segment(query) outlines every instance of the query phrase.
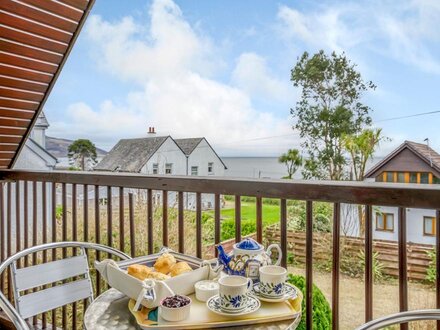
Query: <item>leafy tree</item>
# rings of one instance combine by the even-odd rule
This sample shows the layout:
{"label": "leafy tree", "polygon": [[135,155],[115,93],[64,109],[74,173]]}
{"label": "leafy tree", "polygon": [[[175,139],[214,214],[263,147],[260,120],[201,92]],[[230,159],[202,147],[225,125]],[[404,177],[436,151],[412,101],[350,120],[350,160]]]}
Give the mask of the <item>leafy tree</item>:
{"label": "leafy tree", "polygon": [[303,160],[297,149],[290,149],[285,153],[284,153],[279,157],[278,161],[285,164],[287,168],[287,174],[288,172],[287,178],[291,180],[293,176],[297,170],[302,164]]}
{"label": "leafy tree", "polygon": [[351,160],[353,170],[354,174],[354,179],[357,181],[363,181],[365,176],[367,161],[373,157],[375,151],[381,142],[389,139],[382,135],[382,129],[364,129],[361,133],[357,134],[348,135],[344,137],[344,145],[345,149],[349,152]]}
{"label": "leafy tree", "polygon": [[86,139],[78,139],[71,144],[68,149],[68,153],[69,161],[76,167],[80,167],[83,171],[91,167],[96,164],[96,160],[97,156],[96,147],[90,140]]}
{"label": "leafy tree", "polygon": [[355,66],[344,54],[338,55],[334,52],[328,55],[321,51],[311,56],[305,51],[291,72],[291,79],[295,87],[301,87],[301,98],[291,112],[296,121],[293,128],[298,130],[303,141],[302,145],[308,154],[308,158],[305,162],[303,174],[305,178],[340,180],[344,178],[346,161],[344,154],[343,136],[357,133],[366,125],[371,124],[370,108],[361,102],[362,94],[371,89],[375,89],[375,85],[370,81],[365,83]]}
{"label": "leafy tree", "polygon": [[[358,134],[347,135],[343,139],[344,143],[344,147],[350,155],[352,168],[354,173],[354,179],[358,181],[363,181],[365,177],[367,161],[373,157],[375,151],[381,142],[389,139],[381,135],[383,134],[381,129],[365,129]],[[357,211],[359,219],[359,227],[361,235],[364,235],[365,223],[365,210],[363,206],[359,205],[357,207],[358,211]]]}

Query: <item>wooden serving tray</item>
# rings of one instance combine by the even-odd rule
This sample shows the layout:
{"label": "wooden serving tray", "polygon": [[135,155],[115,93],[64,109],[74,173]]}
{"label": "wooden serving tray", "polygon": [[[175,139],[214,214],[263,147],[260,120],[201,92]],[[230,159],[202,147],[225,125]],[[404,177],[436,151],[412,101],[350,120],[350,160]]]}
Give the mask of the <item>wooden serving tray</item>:
{"label": "wooden serving tray", "polygon": [[133,309],[135,301],[130,299],[128,307],[134,316],[141,329],[194,329],[245,326],[291,320],[293,322],[287,324],[297,323],[301,316],[301,304],[303,297],[300,290],[296,287],[298,294],[297,298],[285,302],[275,303],[261,302],[261,306],[259,310],[251,314],[243,316],[236,316],[231,318],[215,314],[208,309],[205,302],[201,302],[196,299],[194,295],[189,296],[192,300],[190,316],[186,320],[179,322],[169,322],[164,320],[159,316],[157,322],[153,321],[147,319],[148,314],[151,310],[144,308],[140,311],[134,313]]}

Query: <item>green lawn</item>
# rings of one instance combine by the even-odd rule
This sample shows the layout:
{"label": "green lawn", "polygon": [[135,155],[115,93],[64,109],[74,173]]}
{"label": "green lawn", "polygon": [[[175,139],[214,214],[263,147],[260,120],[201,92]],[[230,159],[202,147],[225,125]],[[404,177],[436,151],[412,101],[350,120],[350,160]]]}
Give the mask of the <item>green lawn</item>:
{"label": "green lawn", "polygon": [[[263,224],[272,224],[278,222],[280,217],[280,211],[278,205],[273,205],[263,204]],[[242,202],[241,207],[241,215],[242,221],[250,220],[251,221],[256,221],[256,207],[255,203]],[[221,210],[221,216],[222,220],[232,219],[233,221],[235,218],[235,208],[226,208]]]}
{"label": "green lawn", "polygon": [[[241,207],[241,226],[243,236],[256,232],[256,207],[255,203],[246,202],[242,202]],[[228,206],[221,210],[221,240],[226,240],[234,237],[235,229],[235,210],[233,206],[228,208]],[[280,215],[279,205],[263,204],[262,216],[263,218],[263,227],[274,224],[279,223]],[[214,215],[213,210],[206,213],[213,217]]]}

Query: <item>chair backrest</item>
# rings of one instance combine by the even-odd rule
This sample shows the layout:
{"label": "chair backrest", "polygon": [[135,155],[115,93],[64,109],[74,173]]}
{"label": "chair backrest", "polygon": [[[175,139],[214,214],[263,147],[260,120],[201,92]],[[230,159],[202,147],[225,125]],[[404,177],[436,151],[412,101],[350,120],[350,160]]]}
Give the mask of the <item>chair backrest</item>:
{"label": "chair backrest", "polygon": [[[32,247],[21,251],[6,259],[0,266],[0,275],[10,267],[11,271],[10,278],[14,295],[15,309],[0,290],[0,307],[11,320],[18,330],[28,330],[29,328],[24,319],[84,299],[93,300],[93,289],[89,271],[89,267],[86,249],[90,249],[107,253],[123,260],[132,259],[128,255],[114,248],[99,244],[84,242],[55,242]],[[58,248],[77,248],[81,253],[76,256],[22,268],[17,268],[17,262],[24,257],[38,252]],[[33,288],[39,288],[39,291],[27,292]]]}
{"label": "chair backrest", "polygon": [[[80,255],[46,263],[17,269],[16,261],[11,265],[12,275],[12,282],[16,308],[19,314],[25,319],[61,306],[85,299],[93,300],[93,288],[89,273],[88,258],[83,248]],[[53,284],[49,288],[26,294],[26,290],[43,286],[49,284]]]}

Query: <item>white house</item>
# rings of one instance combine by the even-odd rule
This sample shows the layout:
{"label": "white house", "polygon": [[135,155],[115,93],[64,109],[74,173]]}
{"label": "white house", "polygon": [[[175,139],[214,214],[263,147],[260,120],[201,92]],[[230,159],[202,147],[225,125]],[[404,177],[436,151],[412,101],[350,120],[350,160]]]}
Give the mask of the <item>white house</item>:
{"label": "white house", "polygon": [[49,126],[49,124],[43,112],[42,112],[38,118],[32,130],[29,138],[27,139],[25,144],[15,163],[14,169],[44,170],[49,171],[54,169],[57,163],[57,159],[46,149],[46,130]]}
{"label": "white house", "polygon": [[[399,183],[430,184],[440,184],[440,155],[426,144],[422,144],[409,141],[406,141],[386,157],[371,168],[366,174],[366,181]],[[407,240],[409,242],[428,244],[435,244],[435,227],[435,210],[410,208],[406,208]],[[373,238],[378,239],[398,241],[398,208],[394,207],[386,207],[378,205],[373,207]],[[350,236],[357,236],[359,232],[356,208],[345,206],[342,210],[342,218],[341,231]]]}
{"label": "white house", "polygon": [[[155,175],[188,175],[207,176],[211,175],[220,176],[224,176],[226,166],[205,138],[196,138],[174,139],[170,136],[156,136],[153,128],[150,128],[149,136],[144,138],[126,139],[120,140],[95,168],[96,171],[128,172]],[[185,193],[185,208],[190,209],[195,209],[195,194]],[[202,208],[212,208],[214,204],[214,196],[210,195],[202,195]],[[173,193],[169,195],[169,205],[175,205],[177,196]],[[161,199],[161,195],[157,194],[154,201],[160,203]]]}
{"label": "white house", "polygon": [[[52,171],[57,163],[57,159],[50,152],[46,150],[46,130],[49,126],[49,124],[43,112],[42,112],[38,118],[15,163],[14,169],[38,170],[45,171]],[[42,195],[42,182],[37,183],[20,181],[18,190],[20,215],[17,219],[16,205],[17,197],[17,183],[10,183],[10,185],[3,184],[0,189],[3,189],[4,203],[10,203],[11,207],[10,217],[11,219],[11,232],[14,238],[16,232],[16,223],[21,222],[22,236],[24,238],[24,227],[25,199],[24,195],[26,190],[29,196],[33,196],[35,187],[37,197]],[[28,209],[28,222],[33,223],[34,210],[33,199],[30,198],[27,205]],[[36,211],[37,209],[37,222],[40,222],[42,218],[42,201],[41,197],[37,199]],[[51,216],[51,212],[47,212],[48,230],[52,224]],[[52,208],[51,198],[47,198],[46,205],[46,209],[49,210]],[[46,190],[49,197],[52,191],[50,184],[46,184]],[[11,196],[11,200],[7,201],[9,196]],[[0,204],[0,210],[4,206]],[[10,193],[7,192],[10,186]]]}

